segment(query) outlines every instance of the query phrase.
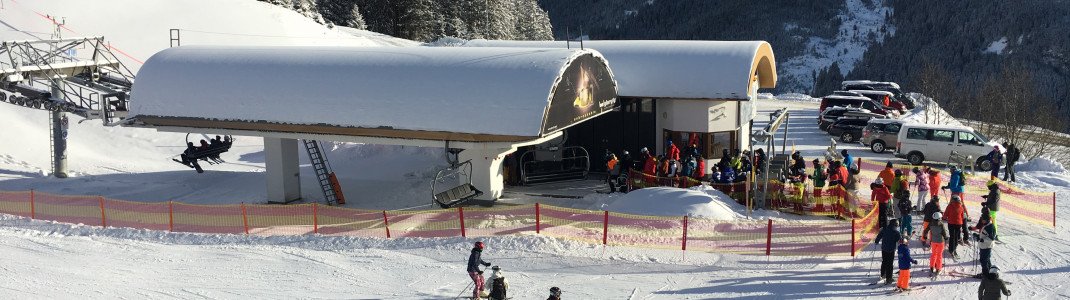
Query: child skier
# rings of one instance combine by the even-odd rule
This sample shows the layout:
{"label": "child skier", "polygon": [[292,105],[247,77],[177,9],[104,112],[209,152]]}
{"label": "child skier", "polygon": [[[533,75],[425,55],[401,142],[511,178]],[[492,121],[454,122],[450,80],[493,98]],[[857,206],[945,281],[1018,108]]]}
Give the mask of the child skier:
{"label": "child skier", "polygon": [[556,287],[551,287],[550,290],[550,296],[546,299],[549,300],[561,300],[561,297],[562,291],[560,288]]}
{"label": "child skier", "polygon": [[913,202],[920,204],[925,202],[930,193],[929,175],[928,172],[921,171],[919,168],[916,167],[911,170],[915,175],[917,179],[915,183],[917,186],[916,192],[917,192],[916,198],[918,198]]}
{"label": "child skier", "polygon": [[812,194],[816,197],[819,197],[823,194],[822,191],[824,189],[827,177],[823,164],[821,164],[820,159],[814,159],[813,161],[814,171],[812,176],[814,189]]}
{"label": "child skier", "polygon": [[1002,299],[1002,295],[1010,296],[1011,292],[1007,289],[1004,281],[999,278],[999,271],[998,267],[993,266],[988,274],[984,276],[978,289],[979,299],[986,300],[992,299],[993,300],[997,300]]}
{"label": "child skier", "polygon": [[952,196],[950,202],[946,208],[945,211],[944,217],[948,224],[950,238],[947,245],[951,257],[958,260],[957,247],[961,240],[962,235],[961,234],[962,226],[964,223],[964,214],[965,208],[960,200],[958,196]]}
{"label": "child skier", "polygon": [[878,205],[878,228],[883,228],[888,221],[888,217],[891,216],[888,205],[891,195],[888,189],[884,184],[883,179],[877,178],[871,186],[872,191],[871,196],[871,201],[876,201]]}
{"label": "child skier", "polygon": [[913,205],[910,199],[908,190],[905,195],[906,197],[900,201],[898,209],[901,215],[900,222],[900,231],[904,236],[913,237],[912,217],[911,213],[913,210]]}
{"label": "child skier", "polygon": [[898,252],[899,276],[897,284],[897,291],[901,291],[910,290],[909,284],[911,275],[910,273],[911,265],[919,263],[911,257],[908,242],[909,241],[905,234],[904,234],[899,243],[898,248]]}
{"label": "child skier", "polygon": [[943,265],[943,255],[945,243],[949,238],[947,226],[943,221],[941,212],[934,212],[932,218],[932,220],[929,226],[930,240],[931,244],[930,271],[932,277],[936,277],[942,269]]}
{"label": "child skier", "polygon": [[482,260],[481,255],[484,248],[484,243],[480,241],[475,243],[470,255],[467,266],[467,271],[473,281],[474,286],[473,289],[473,299],[478,299],[483,294],[484,284],[483,271],[479,270],[478,266],[481,264],[485,266],[490,266],[490,263]]}
{"label": "child skier", "polygon": [[491,284],[491,288],[489,298],[493,300],[502,300],[507,299],[507,291],[509,287],[509,284],[503,273],[500,270],[500,266],[495,266],[491,268],[493,271],[490,278]]}

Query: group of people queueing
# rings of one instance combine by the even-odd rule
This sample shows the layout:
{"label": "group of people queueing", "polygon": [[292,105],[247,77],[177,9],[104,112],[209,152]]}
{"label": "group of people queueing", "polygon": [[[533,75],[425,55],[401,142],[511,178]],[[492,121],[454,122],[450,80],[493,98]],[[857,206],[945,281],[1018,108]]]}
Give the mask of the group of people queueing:
{"label": "group of people queueing", "polygon": [[[977,244],[981,273],[972,276],[983,280],[979,291],[982,299],[999,299],[1001,294],[1010,295],[998,273],[998,268],[992,265],[991,260],[994,242],[998,240],[996,221],[996,214],[999,210],[1000,190],[995,181],[988,181],[987,186],[989,191],[981,205],[981,214],[977,223],[971,227],[967,224],[972,221],[963,202],[963,192],[967,181],[962,171],[952,165],[948,185],[941,186],[941,175],[936,169],[914,167],[911,171],[916,179],[912,184],[903,173],[888,163],[870,187],[872,191],[872,199],[877,205],[879,233],[873,242],[881,247],[882,260],[879,277],[887,284],[892,284],[892,263],[898,253],[899,272],[896,290],[910,290],[910,268],[918,261],[910,256],[909,242],[917,237],[924,249],[930,250],[929,265],[929,276],[936,278],[943,270],[943,257],[946,250],[953,260],[959,260],[958,246],[971,246],[971,231]],[[912,203],[910,195],[912,188],[918,195],[916,199],[921,206],[920,211],[923,220],[919,238],[913,227],[912,215],[920,209]],[[950,190],[950,202],[942,208],[939,190]]]}
{"label": "group of people queueing", "polygon": [[843,160],[831,159],[823,162],[820,158],[811,161],[813,168],[812,174],[806,171],[806,163],[805,159],[800,152],[795,152],[790,156],[791,161],[788,170],[784,174],[784,181],[788,183],[793,184],[801,197],[806,188],[806,183],[808,178],[812,183],[814,196],[819,196],[823,195],[826,188],[842,187],[844,190],[853,191],[857,188],[856,174],[860,171],[854,163],[854,159],[845,149],[840,152]]}
{"label": "group of people queueing", "polygon": [[[701,155],[698,146],[693,144],[682,150],[674,144],[672,140],[668,140],[665,149],[665,153],[661,155],[654,155],[645,147],[641,149],[638,157],[633,158],[628,151],[622,151],[620,157],[607,149],[604,159],[607,172],[606,182],[610,188],[610,192],[626,192],[626,182],[630,170],[643,173],[643,181],[648,185],[677,186],[687,186],[686,181],[708,182],[712,184],[727,184],[745,181],[752,171],[753,167],[750,151],[744,151],[724,149],[720,160],[714,166],[707,168],[706,159]],[[764,159],[764,151],[758,149],[754,156],[758,159]]]}

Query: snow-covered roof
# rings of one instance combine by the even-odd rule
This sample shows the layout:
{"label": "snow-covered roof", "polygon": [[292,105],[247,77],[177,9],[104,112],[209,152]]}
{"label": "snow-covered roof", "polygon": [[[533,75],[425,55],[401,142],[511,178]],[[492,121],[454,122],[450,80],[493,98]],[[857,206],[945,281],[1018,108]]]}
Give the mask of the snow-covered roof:
{"label": "snow-covered roof", "polygon": [[[617,98],[612,76],[600,54],[593,50],[565,49],[390,47],[217,47],[195,46],[166,49],[151,57],[141,69],[131,96],[131,115],[149,125],[291,132],[459,141],[514,141],[548,134],[612,109],[604,105]],[[602,84],[587,90],[586,99],[566,92],[575,92],[577,76],[567,75],[580,68],[590,72],[592,82]],[[551,100],[562,99],[561,114],[551,109]],[[586,108],[580,116],[569,115],[574,109]],[[572,82],[562,87],[557,84],[569,78]]]}
{"label": "snow-covered roof", "polygon": [[897,83],[893,82],[882,82],[867,80],[846,80],[841,83],[841,87],[846,87],[850,85],[886,85],[892,87],[896,89],[900,89],[900,87]]}
{"label": "snow-covered roof", "polygon": [[[583,48],[598,50],[606,57],[619,85],[618,94],[625,97],[705,99],[749,99],[751,83],[757,74],[761,88],[774,88],[777,80],[774,56],[770,45],[763,41],[670,41],[648,40],[601,40],[583,42]],[[580,42],[550,41],[520,41],[472,40],[463,45],[469,47],[519,47],[580,48]]]}

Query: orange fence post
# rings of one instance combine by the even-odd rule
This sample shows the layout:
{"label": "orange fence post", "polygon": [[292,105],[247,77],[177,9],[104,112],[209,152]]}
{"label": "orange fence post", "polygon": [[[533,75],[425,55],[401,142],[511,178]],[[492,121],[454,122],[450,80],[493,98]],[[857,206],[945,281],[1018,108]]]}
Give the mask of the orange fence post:
{"label": "orange fence post", "polygon": [[535,214],[536,222],[535,227],[537,235],[538,234],[540,234],[541,227],[540,208],[540,204],[537,202],[535,205]]}
{"label": "orange fence post", "polygon": [[248,235],[249,233],[249,229],[246,211],[246,207],[244,203],[242,201],[241,206],[242,216],[245,234]]}
{"label": "orange fence post", "polygon": [[35,203],[34,205],[35,194],[33,189],[31,189],[30,192],[30,205],[31,219],[35,219]]}
{"label": "orange fence post", "polygon": [[173,232],[173,228],[174,224],[173,219],[173,201],[169,201],[168,203],[169,215],[169,231]]}
{"label": "orange fence post", "polygon": [[313,213],[313,217],[314,233],[318,234],[318,208],[317,203],[313,203],[312,206]]}
{"label": "orange fence post", "polygon": [[768,219],[767,232],[767,236],[766,255],[770,255],[771,251],[771,244],[772,224],[772,219]]}
{"label": "orange fence post", "polygon": [[856,246],[856,219],[852,218],[851,223],[851,257],[855,256]]}
{"label": "orange fence post", "polygon": [[384,225],[386,233],[386,237],[388,238],[392,237],[391,236],[389,228],[389,224],[387,216],[387,213],[384,209],[382,213],[383,215]]}
{"label": "orange fence post", "polygon": [[105,211],[104,203],[104,199],[103,195],[98,197],[101,215],[102,227],[107,227]]}
{"label": "orange fence post", "polygon": [[682,247],[682,251],[686,251],[687,241],[688,220],[688,216],[686,214],[683,219],[683,226]]}
{"label": "orange fence post", "polygon": [[608,210],[604,210],[603,234],[603,245],[607,245],[608,231],[608,222],[609,214]]}
{"label": "orange fence post", "polygon": [[465,227],[464,220],[463,207],[458,207],[459,218],[460,222],[460,232],[462,237],[466,237]]}

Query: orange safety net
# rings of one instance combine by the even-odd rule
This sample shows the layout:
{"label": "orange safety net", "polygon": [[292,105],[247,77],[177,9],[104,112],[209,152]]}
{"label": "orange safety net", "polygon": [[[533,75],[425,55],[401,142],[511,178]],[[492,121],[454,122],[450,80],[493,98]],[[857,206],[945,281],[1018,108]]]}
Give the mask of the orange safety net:
{"label": "orange safety net", "polygon": [[105,199],[105,213],[108,226],[148,229],[155,230],[170,230],[170,215],[169,204],[166,202],[139,202]]}
{"label": "orange safety net", "polygon": [[542,205],[540,210],[541,234],[552,237],[572,240],[596,244],[602,244],[603,241],[605,213],[604,211],[594,211],[566,208]]}
{"label": "orange safety net", "polygon": [[318,231],[313,209],[318,210],[318,206],[314,204],[282,205],[255,205],[245,204],[246,219],[249,230],[249,234],[260,235],[295,235],[310,234]]}
{"label": "orange safety net", "polygon": [[609,212],[608,222],[607,245],[628,246],[647,248],[682,249],[683,233],[683,216],[679,217],[645,216]]}
{"label": "orange safety net", "polygon": [[489,208],[477,207],[463,207],[465,228],[467,237],[479,237],[509,235],[527,233],[534,233],[536,230],[536,205],[519,205],[515,206],[498,206]]}
{"label": "orange safety net", "polygon": [[14,192],[0,191],[0,213],[26,217],[31,217],[31,192],[28,191],[24,192]]}

